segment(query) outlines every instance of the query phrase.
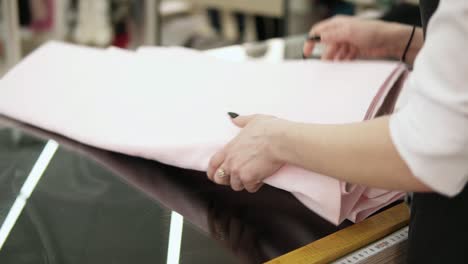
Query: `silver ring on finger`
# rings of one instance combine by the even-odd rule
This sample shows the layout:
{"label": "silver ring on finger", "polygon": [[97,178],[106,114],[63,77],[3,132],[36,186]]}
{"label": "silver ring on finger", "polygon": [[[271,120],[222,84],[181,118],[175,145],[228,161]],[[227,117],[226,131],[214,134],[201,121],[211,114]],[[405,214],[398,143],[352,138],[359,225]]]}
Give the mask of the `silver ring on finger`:
{"label": "silver ring on finger", "polygon": [[224,178],[228,176],[228,174],[225,170],[221,168],[222,169],[218,169],[215,174],[215,176],[219,177],[220,178]]}

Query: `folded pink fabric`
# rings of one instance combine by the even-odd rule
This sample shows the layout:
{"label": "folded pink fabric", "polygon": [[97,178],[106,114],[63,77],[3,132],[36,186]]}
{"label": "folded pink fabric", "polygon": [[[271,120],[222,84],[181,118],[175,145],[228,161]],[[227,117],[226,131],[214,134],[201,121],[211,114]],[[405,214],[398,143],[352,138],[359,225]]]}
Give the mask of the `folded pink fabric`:
{"label": "folded pink fabric", "polygon": [[[0,82],[0,113],[93,146],[127,154],[152,159],[175,166],[203,171],[207,169],[210,157],[240,131],[227,118],[226,112],[232,111],[244,114],[260,113],[273,115],[290,120],[315,123],[341,123],[356,122],[374,116],[389,90],[404,71],[404,67],[396,63],[386,62],[363,62],[329,63],[318,61],[301,61],[277,63],[225,61],[199,52],[178,48],[142,48],[135,52],[113,49],[103,50],[76,46],[55,42],[51,42],[39,48],[16,66]],[[386,205],[402,197],[402,192],[379,190],[342,182],[332,178],[291,166],[286,166],[267,179],[266,183],[290,192],[309,208],[336,225],[344,220],[359,221]]]}

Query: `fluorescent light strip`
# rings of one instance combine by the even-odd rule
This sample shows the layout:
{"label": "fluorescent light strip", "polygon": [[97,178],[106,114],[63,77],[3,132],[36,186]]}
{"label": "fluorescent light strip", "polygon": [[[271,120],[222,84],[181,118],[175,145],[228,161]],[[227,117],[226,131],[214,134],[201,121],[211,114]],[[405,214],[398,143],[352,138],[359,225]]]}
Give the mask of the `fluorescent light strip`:
{"label": "fluorescent light strip", "polygon": [[168,247],[167,260],[166,264],[177,264],[179,263],[181,243],[182,238],[183,224],[183,216],[172,210],[171,217]]}
{"label": "fluorescent light strip", "polygon": [[45,146],[23,185],[16,199],[8,213],[8,214],[0,229],[0,251],[3,246],[10,232],[14,226],[24,207],[28,199],[32,193],[54,155],[59,146],[57,142],[49,140]]}

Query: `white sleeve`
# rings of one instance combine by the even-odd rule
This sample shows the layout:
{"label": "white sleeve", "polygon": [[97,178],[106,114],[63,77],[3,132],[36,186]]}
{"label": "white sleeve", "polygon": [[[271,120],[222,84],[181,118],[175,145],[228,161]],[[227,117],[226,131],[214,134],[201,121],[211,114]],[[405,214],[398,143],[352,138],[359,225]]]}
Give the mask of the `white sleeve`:
{"label": "white sleeve", "polygon": [[415,61],[414,70],[404,88],[411,91],[406,105],[390,118],[390,131],[393,142],[397,150],[412,172],[418,179],[437,192],[450,196],[455,196],[463,189],[468,179],[468,0],[442,0],[439,5],[429,24],[425,44]]}

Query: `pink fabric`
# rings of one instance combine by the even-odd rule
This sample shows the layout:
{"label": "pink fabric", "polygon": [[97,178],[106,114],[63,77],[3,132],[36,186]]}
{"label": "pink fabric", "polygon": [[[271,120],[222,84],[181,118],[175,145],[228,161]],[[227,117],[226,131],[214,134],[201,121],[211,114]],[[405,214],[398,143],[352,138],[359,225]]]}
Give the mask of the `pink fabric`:
{"label": "pink fabric", "polygon": [[[195,51],[178,48],[143,48],[133,52],[114,49],[102,50],[52,42],[43,46],[27,57],[5,76],[0,83],[0,113],[90,145],[131,155],[157,160],[171,165],[205,171],[212,154],[240,132],[227,117],[226,112],[231,111],[243,114],[260,113],[269,114],[295,121],[319,123],[344,123],[360,121],[374,114],[386,93],[404,69],[397,64],[388,62],[364,62],[328,63],[317,61],[301,61],[278,63],[225,61]],[[403,192],[377,190],[341,182],[333,178],[291,166],[285,166],[273,176],[267,179],[266,183],[290,192],[309,208],[331,222],[338,224],[347,218],[353,221],[360,221],[383,206],[403,197]]]}

